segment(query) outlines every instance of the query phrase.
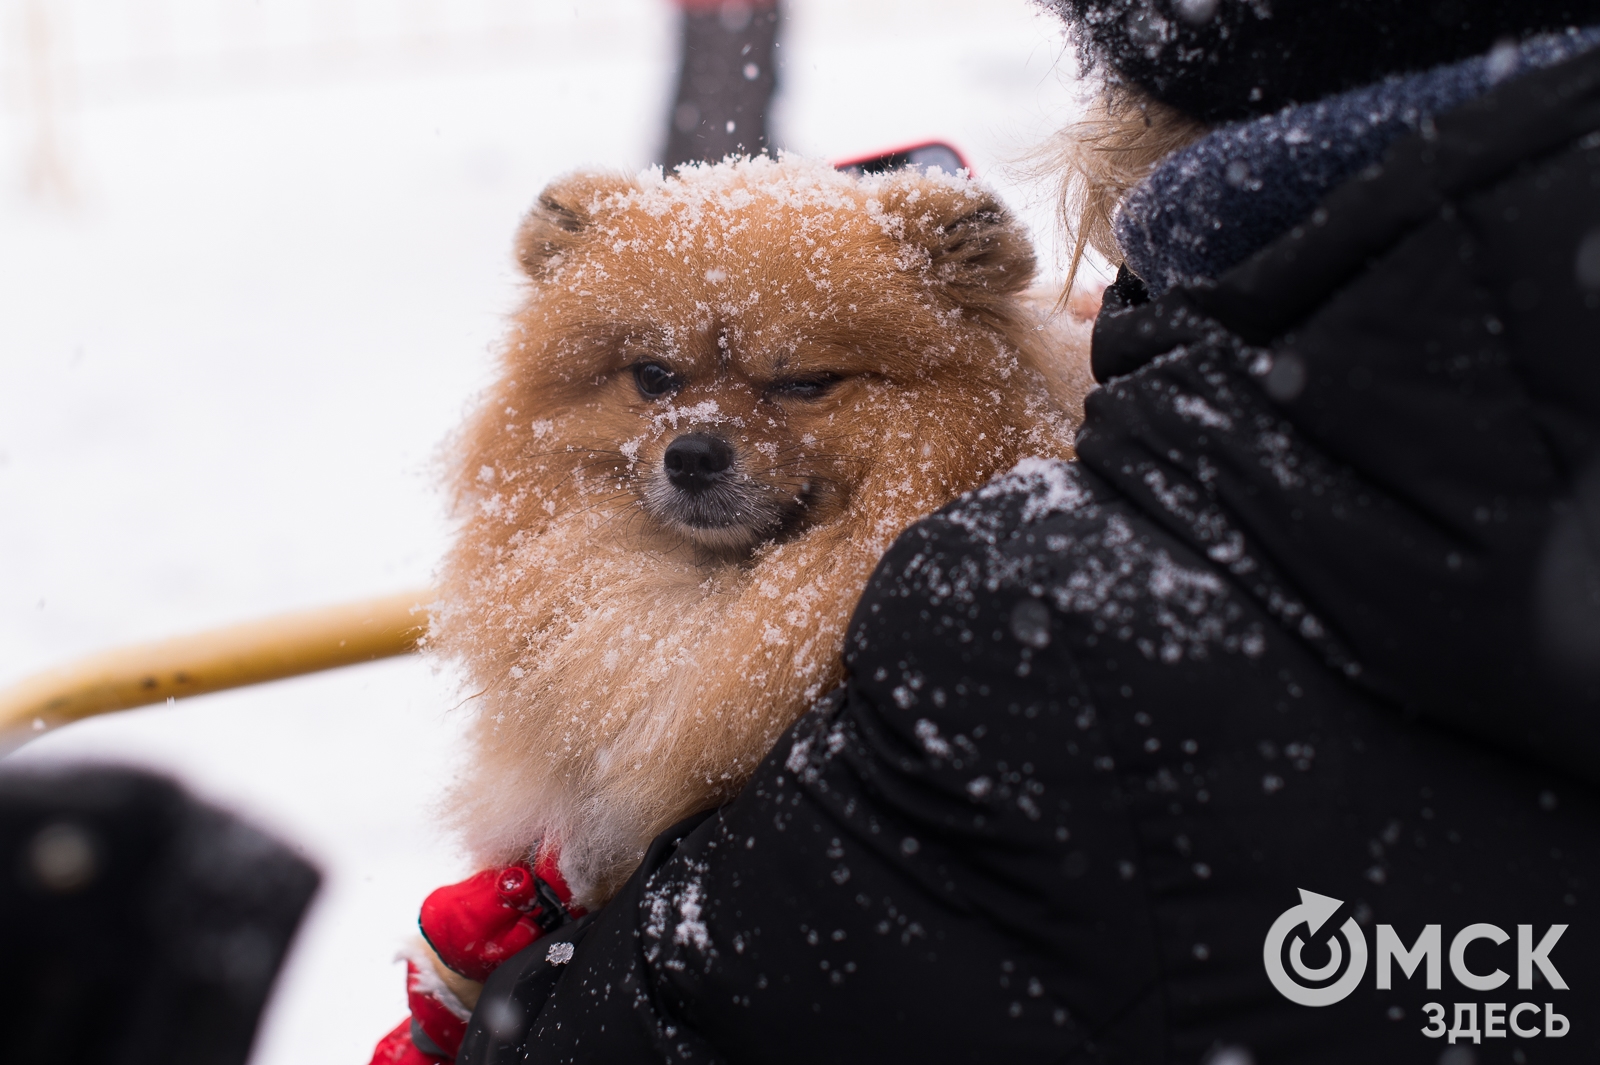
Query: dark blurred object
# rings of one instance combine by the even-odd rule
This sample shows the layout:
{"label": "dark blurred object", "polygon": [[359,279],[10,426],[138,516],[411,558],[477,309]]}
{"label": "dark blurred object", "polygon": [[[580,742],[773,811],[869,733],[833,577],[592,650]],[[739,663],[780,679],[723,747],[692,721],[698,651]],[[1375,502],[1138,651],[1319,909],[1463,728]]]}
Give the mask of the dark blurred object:
{"label": "dark blurred object", "polygon": [[836,169],[857,175],[883,173],[909,167],[925,170],[936,167],[949,174],[965,169],[971,174],[971,167],[958,149],[944,142],[925,142],[881,153],[847,160],[835,163]]}
{"label": "dark blurred object", "polygon": [[1224,122],[1272,112],[1290,104],[1309,102],[1395,74],[1415,72],[1489,51],[1496,41],[1521,39],[1535,33],[1600,22],[1600,0],[1270,0],[1055,0],[1041,0],[1071,25],[1074,42],[1087,62],[1104,65],[1181,112],[1206,121]]}
{"label": "dark blurred object", "polygon": [[675,0],[681,17],[681,42],[678,86],[669,122],[664,161],[668,169],[687,162],[715,162],[730,154],[759,154],[768,148],[767,112],[776,87],[775,53],[780,12],[777,0]]}
{"label": "dark blurred object", "polygon": [[5,1060],[63,1065],[229,1065],[246,1062],[263,1005],[294,932],[319,882],[317,871],[282,845],[225,813],[196,802],[169,781],[127,769],[67,769],[0,772],[0,1020]]}
{"label": "dark blurred object", "polygon": [[[1537,587],[1539,627],[1545,659],[1573,690],[1591,692],[1591,702],[1600,694],[1600,460],[1593,460],[1574,480],[1573,496],[1557,508],[1543,547]],[[1585,285],[1579,263],[1579,286],[1592,292],[1600,288],[1600,281]],[[1600,228],[1587,234],[1585,244],[1600,245]]]}

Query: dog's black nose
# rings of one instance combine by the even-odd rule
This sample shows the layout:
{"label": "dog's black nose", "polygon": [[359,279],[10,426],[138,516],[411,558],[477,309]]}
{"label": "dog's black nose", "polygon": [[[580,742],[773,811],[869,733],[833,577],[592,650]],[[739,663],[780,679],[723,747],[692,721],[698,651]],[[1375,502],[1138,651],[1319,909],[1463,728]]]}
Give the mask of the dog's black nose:
{"label": "dog's black nose", "polygon": [[679,489],[692,493],[704,491],[723,478],[732,461],[732,450],[728,444],[717,436],[704,433],[689,433],[675,439],[664,452],[663,462],[670,482]]}

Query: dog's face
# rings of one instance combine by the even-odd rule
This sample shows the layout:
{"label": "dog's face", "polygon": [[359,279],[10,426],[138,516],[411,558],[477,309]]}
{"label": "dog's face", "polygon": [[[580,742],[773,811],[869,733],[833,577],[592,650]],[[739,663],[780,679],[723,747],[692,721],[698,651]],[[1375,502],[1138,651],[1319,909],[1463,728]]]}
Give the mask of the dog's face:
{"label": "dog's face", "polygon": [[[790,537],[840,514],[870,459],[857,418],[874,403],[873,367],[848,346],[799,327],[788,315],[764,315],[758,307],[725,316],[710,308],[710,300],[696,299],[676,311],[618,324],[617,336],[599,341],[592,350],[588,395],[579,407],[593,457],[579,476],[621,496],[610,503],[632,511],[630,519],[669,541],[680,541],[709,558],[734,560],[746,557],[758,544]],[[631,302],[644,307],[649,295],[642,289]]]}
{"label": "dog's face", "polygon": [[518,319],[503,407],[481,445],[486,480],[498,489],[521,479],[545,482],[558,466],[562,486],[611,516],[613,532],[640,537],[656,549],[687,548],[703,560],[734,561],[841,516],[875,467],[905,458],[910,432],[933,453],[958,424],[985,423],[990,392],[1015,362],[993,320],[1031,276],[1032,254],[991,197],[967,181],[909,175],[868,185],[816,165],[759,161],[659,181],[581,175],[547,188],[519,237],[519,259],[533,282],[533,297]]}

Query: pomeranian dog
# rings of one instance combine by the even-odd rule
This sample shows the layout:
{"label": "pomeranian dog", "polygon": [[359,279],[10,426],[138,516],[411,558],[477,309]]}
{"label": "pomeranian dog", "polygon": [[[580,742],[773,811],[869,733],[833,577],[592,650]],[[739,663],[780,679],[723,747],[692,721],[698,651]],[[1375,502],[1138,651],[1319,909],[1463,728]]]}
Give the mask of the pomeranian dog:
{"label": "pomeranian dog", "polygon": [[452,486],[461,532],[445,564],[431,648],[461,665],[474,692],[473,754],[454,797],[454,813],[480,866],[526,860],[540,841],[555,846],[575,903],[592,909],[618,890],[660,830],[734,795],[785,728],[841,678],[845,624],[881,553],[907,525],[1030,455],[1067,456],[1086,380],[1083,331],[1064,334],[1027,293],[1035,262],[1026,236],[991,194],[966,177],[909,171],[854,178],[819,162],[759,158],[634,177],[578,173],[546,188],[520,230],[515,251],[529,284],[502,355],[500,376],[458,439]]}

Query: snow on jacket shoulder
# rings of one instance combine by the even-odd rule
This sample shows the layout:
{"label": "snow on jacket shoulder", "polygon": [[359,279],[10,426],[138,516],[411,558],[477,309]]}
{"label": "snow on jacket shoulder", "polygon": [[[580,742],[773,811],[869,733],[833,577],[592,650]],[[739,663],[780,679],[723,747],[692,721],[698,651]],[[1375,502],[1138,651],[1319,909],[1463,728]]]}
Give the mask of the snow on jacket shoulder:
{"label": "snow on jacket shoulder", "polygon": [[665,835],[621,895],[552,951],[542,943],[490,979],[462,1062],[1194,1062],[1233,1046],[1263,1063],[1429,1062],[1460,1038],[1541,1061],[1592,1061],[1600,1047],[1600,705],[1600,135],[1600,55],[1512,81],[1394,148],[1383,166],[1336,190],[1309,221],[1218,281],[1103,314],[1094,343],[1097,377],[1076,465],[1032,461],[909,530],[885,557],[851,624],[847,684],[792,729],[734,803]]}

